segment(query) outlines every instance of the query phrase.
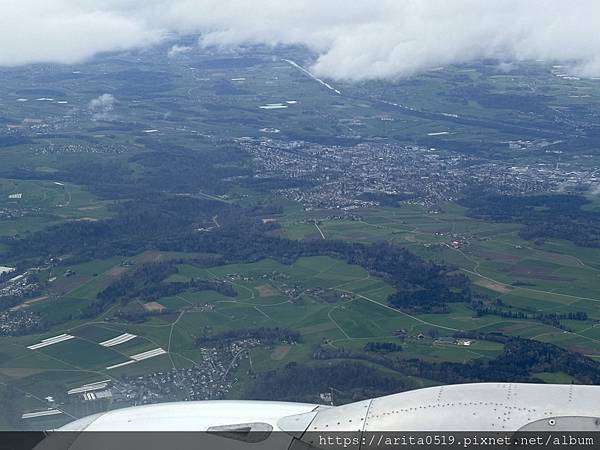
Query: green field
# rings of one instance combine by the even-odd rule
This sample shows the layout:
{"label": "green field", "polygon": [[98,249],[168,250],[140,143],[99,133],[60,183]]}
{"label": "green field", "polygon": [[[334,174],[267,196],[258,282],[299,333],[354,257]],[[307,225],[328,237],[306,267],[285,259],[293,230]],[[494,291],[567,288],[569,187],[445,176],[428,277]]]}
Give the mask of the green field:
{"label": "green field", "polygon": [[[51,394],[58,395],[91,379],[110,379],[125,374],[146,373],[150,370],[166,370],[172,367],[187,367],[200,358],[194,339],[203,328],[215,333],[238,328],[259,327],[286,327],[302,333],[303,342],[284,348],[255,347],[251,352],[255,370],[269,370],[293,361],[309,362],[316,347],[327,341],[331,347],[361,350],[366,343],[373,340],[397,342],[394,332],[401,329],[407,330],[402,357],[419,357],[434,361],[466,361],[479,358],[492,358],[502,351],[501,345],[477,341],[471,348],[440,344],[427,334],[436,329],[436,336],[452,334],[455,327],[470,329],[486,326],[486,319],[469,319],[467,309],[458,307],[451,317],[414,317],[388,307],[385,299],[394,289],[377,277],[371,276],[363,269],[329,257],[300,258],[293,265],[283,265],[269,258],[255,263],[220,266],[208,269],[182,264],[174,278],[182,281],[193,278],[218,279],[230,282],[237,292],[237,297],[227,297],[212,291],[187,291],[175,297],[160,298],[155,300],[168,308],[169,313],[151,318],[145,322],[136,324],[98,318],[86,322],[81,320],[56,327],[43,335],[0,339],[3,350],[0,356],[0,381],[8,382],[40,398]],[[83,285],[75,289],[82,297],[63,297],[38,302],[32,307],[45,314],[64,315],[92,299],[96,291],[90,281],[82,280]],[[128,356],[159,347],[168,350],[169,354],[117,369],[107,370],[108,366],[125,361]],[[76,267],[79,272],[93,281],[121,266],[114,260]],[[42,339],[68,332],[78,338],[33,351],[26,348]],[[123,333],[131,333],[139,336],[125,343],[108,348],[97,344]],[[210,311],[197,311],[193,307],[207,304],[214,306]]]}
{"label": "green field", "polygon": [[108,203],[101,201],[90,193],[73,184],[56,182],[4,179],[0,178],[0,209],[5,208],[16,217],[0,220],[0,236],[14,236],[43,229],[51,225],[67,221],[80,220],[96,221],[109,216]]}
{"label": "green field", "polygon": [[518,235],[519,225],[490,223],[467,217],[463,208],[453,204],[443,204],[440,211],[430,211],[420,206],[410,205],[395,208],[379,207],[360,211],[361,220],[327,220],[328,211],[306,213],[290,208],[280,219],[285,235],[293,239],[310,238],[321,238],[312,224],[302,223],[307,218],[321,220],[319,226],[328,239],[339,239],[369,243],[386,240],[408,248],[425,258],[455,265],[473,281],[475,291],[494,299],[500,299],[511,307],[539,313],[566,313],[578,311],[587,313],[589,321],[563,321],[571,328],[569,332],[538,323],[522,326],[522,321],[504,319],[492,316],[474,319],[470,310],[463,308],[453,308],[450,315],[434,315],[426,318],[428,322],[457,329],[499,331],[512,335],[535,338],[592,356],[600,355],[600,336],[594,322],[600,320],[600,250],[577,247],[567,242],[550,240],[541,244],[523,240]]}
{"label": "green field", "polygon": [[[480,291],[503,299],[507,304],[547,311],[586,310],[590,316],[590,322],[570,321],[571,333],[537,322],[488,316],[476,317],[467,305],[453,304],[448,314],[408,314],[387,306],[387,297],[394,292],[393,287],[359,267],[328,257],[301,258],[289,266],[267,259],[252,263],[203,268],[188,264],[178,264],[178,271],[169,281],[182,282],[194,279],[221,280],[230,284],[238,294],[233,298],[213,291],[186,291],[179,295],[156,299],[168,312],[138,324],[100,318],[67,322],[43,335],[0,339],[3,349],[0,356],[0,381],[8,382],[38,397],[65,390],[99,376],[108,378],[176,367],[187,367],[199,358],[194,336],[207,329],[212,333],[252,327],[284,327],[300,332],[304,341],[291,346],[257,347],[250,351],[254,370],[270,370],[291,361],[310,362],[315,348],[323,344],[360,352],[367,342],[398,342],[397,332],[403,333],[401,358],[462,362],[480,358],[493,358],[502,352],[502,345],[490,342],[476,342],[468,347],[445,343],[437,339],[462,331],[498,332],[550,342],[584,354],[599,355],[600,329],[593,324],[598,315],[594,299],[579,298],[594,293],[594,269],[566,253],[553,253],[547,248],[526,247],[514,234],[514,227],[483,224],[464,217],[458,222],[456,211],[431,217],[413,207],[365,211],[364,220],[372,225],[324,221],[322,227],[328,238],[354,239],[357,224],[363,231],[365,242],[388,238],[409,246],[423,255],[440,260],[450,257],[471,277]],[[129,269],[121,264],[121,257],[70,267],[76,274],[73,282],[59,273],[52,287],[56,296],[32,304],[31,308],[49,317],[63,318],[88,304],[102,288]],[[128,356],[159,347],[168,350],[169,354],[114,370],[106,370],[107,366],[125,361]],[[559,292],[552,287],[553,280],[539,279],[540,275],[566,276],[565,272],[583,281],[573,293]],[[25,347],[60,333],[70,333],[79,338],[33,351]],[[110,349],[97,344],[123,333],[137,334],[135,339]],[[468,238],[458,250],[436,245],[460,235]],[[151,253],[137,256],[133,261],[151,261],[178,255]],[[455,223],[454,235],[445,235],[449,221]],[[284,231],[294,233],[300,228],[289,222]],[[543,374],[550,382],[560,375]],[[203,305],[211,305],[211,310],[196,310]],[[513,286],[526,281],[526,286]]]}

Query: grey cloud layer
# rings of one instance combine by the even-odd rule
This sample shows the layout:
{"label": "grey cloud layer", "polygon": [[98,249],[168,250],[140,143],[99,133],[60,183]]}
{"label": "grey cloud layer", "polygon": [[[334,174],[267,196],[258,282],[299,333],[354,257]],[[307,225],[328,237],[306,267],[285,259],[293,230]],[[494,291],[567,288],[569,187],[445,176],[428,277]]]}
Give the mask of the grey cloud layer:
{"label": "grey cloud layer", "polygon": [[173,33],[185,34],[196,33],[201,36],[199,44],[209,46],[235,46],[247,44],[298,44],[307,46],[318,54],[313,69],[319,76],[353,80],[403,77],[436,67],[491,56],[507,61],[530,59],[542,59],[565,63],[582,76],[600,76],[600,35],[597,31],[600,3],[596,0],[264,0],[55,0],[48,2],[37,0],[4,0],[0,20],[0,65],[16,65],[34,62],[77,62],[101,52],[152,45]]}

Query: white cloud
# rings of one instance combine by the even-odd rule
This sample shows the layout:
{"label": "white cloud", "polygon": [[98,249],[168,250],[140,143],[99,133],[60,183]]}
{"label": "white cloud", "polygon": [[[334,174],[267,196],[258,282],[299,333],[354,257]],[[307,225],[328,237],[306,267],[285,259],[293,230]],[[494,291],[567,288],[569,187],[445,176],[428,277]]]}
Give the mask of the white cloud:
{"label": "white cloud", "polygon": [[174,57],[180,54],[187,53],[194,49],[190,46],[186,46],[174,45],[169,49],[168,53],[168,57]]}
{"label": "white cloud", "polygon": [[69,0],[53,0],[48,2],[35,0],[3,0],[0,15],[0,65],[16,65],[40,62],[74,63],[85,59],[99,52],[132,48],[157,42],[164,33],[161,29],[147,26],[140,17],[126,16],[110,8],[97,7],[85,6],[85,2]]}
{"label": "white cloud", "polygon": [[260,0],[54,0],[50,2],[35,0],[3,0],[0,22],[0,65],[16,65],[31,62],[75,62],[105,51],[152,45],[171,33],[201,35],[201,45],[234,46],[249,44],[297,44],[306,46],[317,54],[313,69],[319,76],[355,80],[404,77],[436,67],[492,56],[506,62],[529,59],[542,59],[564,63],[583,76],[600,76],[600,35],[597,31],[600,3],[596,0]]}
{"label": "white cloud", "polygon": [[92,113],[92,120],[110,120],[113,118],[112,114],[116,101],[115,97],[111,94],[105,93],[96,98],[91,100],[88,106],[89,111]]}

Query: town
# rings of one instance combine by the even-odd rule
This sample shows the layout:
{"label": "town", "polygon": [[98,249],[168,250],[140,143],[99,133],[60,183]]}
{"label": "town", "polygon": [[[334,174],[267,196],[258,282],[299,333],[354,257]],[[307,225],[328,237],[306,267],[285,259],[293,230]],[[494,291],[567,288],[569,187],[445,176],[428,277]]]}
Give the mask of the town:
{"label": "town", "polygon": [[[257,167],[256,177],[265,179],[285,177],[293,182],[290,187],[280,189],[279,194],[286,198],[300,202],[306,210],[323,209],[351,210],[393,202],[404,201],[431,207],[442,201],[455,201],[469,185],[484,185],[502,194],[516,194],[566,190],[583,185],[592,188],[597,181],[593,169],[573,167],[565,163],[557,164],[544,163],[515,165],[511,160],[501,162],[435,148],[426,148],[414,145],[405,146],[373,141],[352,146],[325,146],[303,141],[284,141],[264,138],[258,139],[243,138],[238,140],[239,145],[251,154]],[[512,149],[533,148],[547,152],[548,143],[518,141],[506,144]]]}

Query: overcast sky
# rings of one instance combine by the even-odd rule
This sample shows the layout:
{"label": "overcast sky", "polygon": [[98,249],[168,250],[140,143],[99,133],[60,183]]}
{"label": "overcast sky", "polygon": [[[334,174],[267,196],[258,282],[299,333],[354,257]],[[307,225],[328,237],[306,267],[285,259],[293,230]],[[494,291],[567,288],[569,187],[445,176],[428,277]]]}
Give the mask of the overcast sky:
{"label": "overcast sky", "polygon": [[302,44],[313,50],[317,56],[313,69],[320,76],[346,80],[389,79],[409,76],[422,71],[454,63],[471,61],[483,57],[495,57],[507,62],[526,59],[543,59],[567,64],[573,72],[583,76],[600,76],[600,0],[0,0],[0,65],[9,66],[39,62],[75,63],[91,57],[99,52],[150,46],[174,34],[198,34],[200,45],[233,46],[248,44]]}

